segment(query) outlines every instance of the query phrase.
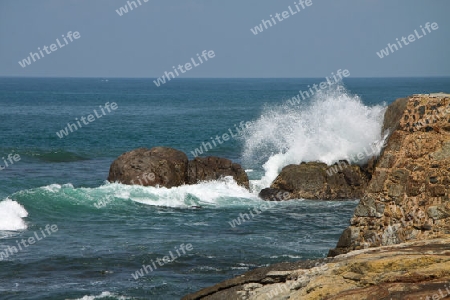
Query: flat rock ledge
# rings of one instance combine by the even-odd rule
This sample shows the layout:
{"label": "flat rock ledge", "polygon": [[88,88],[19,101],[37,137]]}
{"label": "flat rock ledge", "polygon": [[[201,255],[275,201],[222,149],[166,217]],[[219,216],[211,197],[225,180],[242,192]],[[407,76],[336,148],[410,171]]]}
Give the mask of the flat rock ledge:
{"label": "flat rock ledge", "polygon": [[240,276],[201,290],[193,294],[185,296],[182,300],[238,300],[296,299],[309,300],[384,300],[402,299],[406,300],[419,299],[450,299],[450,235],[444,235],[439,238],[427,240],[410,242],[395,245],[357,250],[331,258],[291,263],[281,263],[250,271]]}

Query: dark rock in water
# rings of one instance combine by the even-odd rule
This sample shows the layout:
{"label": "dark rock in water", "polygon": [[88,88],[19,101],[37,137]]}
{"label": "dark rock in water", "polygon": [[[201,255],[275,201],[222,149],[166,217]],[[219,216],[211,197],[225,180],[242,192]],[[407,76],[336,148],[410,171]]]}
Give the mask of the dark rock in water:
{"label": "dark rock in water", "polygon": [[194,184],[200,181],[216,180],[221,178],[225,176],[232,176],[238,184],[249,188],[249,181],[247,175],[244,170],[239,164],[235,163],[228,159],[218,157],[214,157],[198,157],[193,160],[189,161],[188,166],[188,184]]}
{"label": "dark rock in water", "polygon": [[136,149],[125,153],[120,156],[111,164],[108,179],[111,182],[118,182],[131,185],[154,186],[158,185],[169,188],[183,185],[184,184],[194,184],[200,181],[216,180],[225,176],[231,176],[235,179],[237,183],[247,188],[249,187],[249,181],[245,172],[240,165],[224,158],[214,157],[195,158],[193,161],[188,161],[186,154],[176,149],[165,147],[155,147],[151,149],[143,148]]}
{"label": "dark rock in water", "polygon": [[287,198],[289,197],[290,193],[287,191],[271,188],[266,188],[262,190],[261,190],[259,194],[259,197],[264,200],[273,201],[277,201],[288,200]]}
{"label": "dark rock in water", "polygon": [[109,172],[108,181],[113,182],[117,181],[126,184],[133,184],[147,186],[154,186],[158,185],[170,188],[171,187],[183,185],[187,180],[187,173],[188,159],[185,153],[168,147],[155,147],[151,149],[141,148],[130,151],[123,154],[112,163]]}
{"label": "dark rock in water", "polygon": [[266,189],[260,192],[260,197],[266,200],[271,200],[272,196],[280,193],[289,192],[289,196],[279,200],[299,199],[297,198],[310,199],[335,200],[342,199],[356,199],[362,196],[367,185],[368,179],[364,171],[357,165],[350,165],[345,161],[341,161],[329,167],[324,163],[315,162],[303,163],[299,165],[289,165],[283,168],[281,172],[271,185],[270,189]]}

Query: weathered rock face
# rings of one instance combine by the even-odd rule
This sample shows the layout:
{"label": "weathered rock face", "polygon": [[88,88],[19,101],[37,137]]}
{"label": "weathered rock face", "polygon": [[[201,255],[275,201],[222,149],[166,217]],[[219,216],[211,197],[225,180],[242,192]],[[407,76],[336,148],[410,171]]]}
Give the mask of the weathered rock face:
{"label": "weathered rock face", "polygon": [[250,271],[240,276],[201,290],[193,294],[185,296],[182,300],[217,300],[221,299],[234,300],[292,299],[313,300],[376,300],[445,299],[450,295],[450,236],[440,239],[418,241],[397,245],[361,250],[331,258],[314,261],[301,261],[290,263],[282,263]]}
{"label": "weathered rock face", "polygon": [[430,95],[417,95],[407,98],[398,100],[388,107],[385,116],[384,129],[391,132],[387,145],[377,162],[373,175],[366,192],[355,210],[354,215],[350,222],[351,226],[344,231],[335,249],[329,251],[331,256],[357,249],[395,244],[415,239],[425,239],[435,237],[441,234],[450,233],[450,95],[442,94],[432,94]]}
{"label": "weathered rock face", "polygon": [[234,163],[230,160],[224,158],[214,157],[197,157],[193,160],[189,161],[188,168],[188,184],[194,184],[200,181],[216,180],[222,177],[227,176],[232,176],[238,184],[249,188],[249,181],[244,169],[238,164]]}
{"label": "weathered rock face", "polygon": [[281,172],[268,189],[263,189],[260,193],[260,197],[266,200],[272,200],[274,195],[279,192],[283,193],[287,191],[289,195],[285,200],[302,198],[307,199],[337,200],[340,199],[354,199],[361,198],[368,183],[368,176],[358,165],[350,165],[345,161],[341,161],[333,166],[328,166],[324,163],[315,162],[303,163],[299,165],[289,165],[283,168]]}
{"label": "weathered rock face", "polygon": [[108,179],[111,182],[118,182],[131,185],[155,186],[157,185],[169,188],[186,184],[194,184],[200,181],[215,180],[225,176],[233,176],[237,183],[247,188],[249,187],[249,181],[245,172],[240,165],[224,158],[212,157],[197,158],[192,161],[188,161],[186,154],[178,150],[166,147],[155,147],[151,149],[141,148],[124,153],[111,164]]}
{"label": "weathered rock face", "polygon": [[108,179],[108,181],[113,182],[117,181],[126,184],[133,184],[147,186],[154,186],[158,185],[170,188],[170,187],[179,186],[187,182],[188,177],[187,175],[188,159],[185,153],[172,148],[162,147],[155,147],[151,149],[141,148],[124,153],[111,164]]}

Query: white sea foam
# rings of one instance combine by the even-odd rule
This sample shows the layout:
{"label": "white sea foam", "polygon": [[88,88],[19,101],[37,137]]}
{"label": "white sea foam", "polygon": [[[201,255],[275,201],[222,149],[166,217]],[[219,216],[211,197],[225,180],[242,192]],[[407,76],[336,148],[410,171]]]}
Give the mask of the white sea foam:
{"label": "white sea foam", "polygon": [[[104,291],[106,292],[102,292],[100,295],[94,296],[88,295],[81,297],[83,298],[73,299],[76,300],[93,300],[106,298],[113,299],[122,300],[131,299],[131,298],[123,296],[119,296],[113,293],[111,293],[107,291]],[[65,299],[68,300],[72,300],[70,299]]]}
{"label": "white sea foam", "polygon": [[66,201],[87,205],[101,209],[105,209],[112,205],[117,205],[130,200],[147,205],[167,207],[189,208],[202,207],[219,207],[252,205],[256,202],[262,201],[256,195],[251,193],[246,189],[235,182],[232,177],[225,177],[223,179],[170,188],[160,187],[146,187],[138,185],[126,185],[115,183],[108,183],[96,188],[75,188],[70,184],[60,185],[54,184],[32,191],[39,194],[39,190],[52,193],[61,194],[60,200],[66,198]]}
{"label": "white sea foam", "polygon": [[0,202],[0,231],[12,231],[25,230],[27,227],[26,222],[22,219],[28,216],[28,212],[26,211],[24,207],[17,202],[8,198]]}
{"label": "white sea foam", "polygon": [[205,182],[192,185],[186,185],[170,188],[158,187],[125,186],[128,192],[122,191],[124,196],[136,202],[151,205],[170,207],[193,207],[197,206],[216,207],[235,205],[242,205],[248,202],[252,202],[259,199],[255,195],[251,193],[243,187],[238,185],[231,177],[226,177],[225,179]]}
{"label": "white sea foam", "polygon": [[270,185],[285,165],[292,164],[298,164],[302,162],[319,161],[329,164],[333,163],[367,149],[376,141],[381,140],[381,130],[385,108],[385,106],[365,106],[359,97],[348,93],[341,85],[336,88],[320,92],[315,95],[308,104],[293,106],[286,105],[275,107],[266,108],[256,122],[244,135],[244,144],[243,159],[244,165],[252,167],[257,166],[263,166],[265,173],[260,180],[252,181],[252,185],[255,190],[259,190]]}

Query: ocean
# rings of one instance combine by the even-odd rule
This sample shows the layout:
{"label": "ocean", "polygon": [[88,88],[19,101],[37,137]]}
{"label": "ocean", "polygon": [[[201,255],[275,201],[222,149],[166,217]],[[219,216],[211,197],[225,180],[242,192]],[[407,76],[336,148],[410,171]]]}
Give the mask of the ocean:
{"label": "ocean", "polygon": [[[185,295],[258,267],[276,263],[325,257],[329,249],[335,246],[343,229],[347,227],[357,201],[315,201],[300,199],[276,203],[260,213],[253,212],[264,203],[256,195],[275,178],[283,166],[304,161],[320,161],[331,163],[360,151],[382,137],[380,133],[385,107],[396,99],[418,93],[449,92],[450,78],[348,78],[296,103],[287,101],[325,78],[293,79],[175,79],[157,88],[150,79],[78,78],[4,78],[0,79],[0,262],[0,299],[179,299]],[[130,186],[106,182],[110,164],[122,153],[141,147],[168,146],[184,151],[191,160],[201,145],[238,127],[241,122],[252,122],[250,126],[238,136],[202,152],[202,156],[221,156],[242,164],[252,182],[250,192],[229,178],[174,188]],[[102,115],[63,136],[56,133],[95,111]],[[117,109],[100,113],[102,106],[115,102]]]}

